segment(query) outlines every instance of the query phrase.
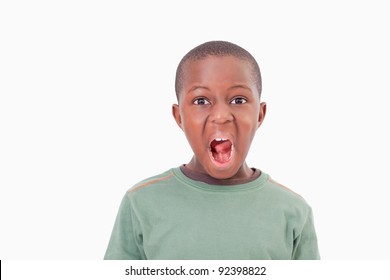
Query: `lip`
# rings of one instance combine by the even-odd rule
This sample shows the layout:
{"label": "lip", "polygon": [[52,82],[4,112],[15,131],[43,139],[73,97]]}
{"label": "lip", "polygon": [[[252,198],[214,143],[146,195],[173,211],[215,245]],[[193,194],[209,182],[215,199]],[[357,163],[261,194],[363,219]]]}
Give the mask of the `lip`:
{"label": "lip", "polygon": [[[214,134],[209,138],[208,145],[208,153],[212,163],[213,163],[213,165],[219,169],[223,169],[229,166],[233,163],[233,159],[235,155],[235,142],[233,139],[232,135],[224,134]],[[226,162],[222,163],[215,160],[213,154],[211,150],[211,144],[214,139],[225,139],[230,141],[232,145],[231,148],[231,154],[229,160]]]}

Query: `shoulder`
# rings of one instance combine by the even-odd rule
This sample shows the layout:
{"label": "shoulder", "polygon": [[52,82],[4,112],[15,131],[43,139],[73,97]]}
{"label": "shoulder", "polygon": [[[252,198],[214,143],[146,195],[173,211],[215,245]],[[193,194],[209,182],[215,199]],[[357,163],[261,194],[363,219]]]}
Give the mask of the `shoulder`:
{"label": "shoulder", "polygon": [[174,168],[173,168],[160,174],[145,179],[137,183],[129,189],[127,191],[125,195],[127,202],[137,215],[142,215],[139,213],[149,213],[155,211],[159,211],[170,204],[174,204],[178,196],[180,196],[180,190],[183,189],[173,172]]}
{"label": "shoulder", "polygon": [[299,209],[303,212],[307,213],[310,209],[310,206],[302,196],[294,191],[293,188],[285,186],[286,185],[282,184],[270,177],[269,177],[267,181],[267,190],[271,193],[274,198],[275,202],[281,204],[285,205],[285,207]]}
{"label": "shoulder", "polygon": [[129,189],[128,188],[127,194],[132,195],[130,194],[140,193],[166,185],[171,185],[174,178],[173,170],[171,169],[170,169],[162,173],[145,179],[139,182],[134,185]]}
{"label": "shoulder", "polygon": [[270,187],[274,189],[274,190],[284,194],[293,198],[302,199],[303,199],[303,197],[297,193],[291,188],[284,185],[275,180],[269,176],[268,179],[268,183]]}

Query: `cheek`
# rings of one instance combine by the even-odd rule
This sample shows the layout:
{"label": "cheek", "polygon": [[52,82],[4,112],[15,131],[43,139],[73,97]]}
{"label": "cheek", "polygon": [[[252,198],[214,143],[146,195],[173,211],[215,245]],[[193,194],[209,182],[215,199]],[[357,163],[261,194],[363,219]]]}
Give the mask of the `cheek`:
{"label": "cheek", "polygon": [[202,129],[206,120],[206,115],[205,113],[198,110],[194,110],[188,109],[182,113],[182,122],[186,129],[193,130],[197,130]]}
{"label": "cheek", "polygon": [[202,140],[202,139],[204,123],[201,116],[196,115],[188,113],[183,116],[182,121],[182,128],[190,144],[193,148],[195,148],[201,144]]}
{"label": "cheek", "polygon": [[241,121],[240,122],[240,125],[245,128],[250,130],[255,129],[256,131],[258,124],[258,114],[257,110],[251,109],[249,109],[245,111],[241,111],[237,114],[237,120]]}
{"label": "cheek", "polygon": [[250,144],[251,143],[253,138],[256,133],[258,127],[258,123],[257,118],[254,118],[253,115],[246,115],[240,119],[240,123],[238,126],[238,135],[241,139],[241,143],[242,143],[247,147],[244,147],[248,149]]}

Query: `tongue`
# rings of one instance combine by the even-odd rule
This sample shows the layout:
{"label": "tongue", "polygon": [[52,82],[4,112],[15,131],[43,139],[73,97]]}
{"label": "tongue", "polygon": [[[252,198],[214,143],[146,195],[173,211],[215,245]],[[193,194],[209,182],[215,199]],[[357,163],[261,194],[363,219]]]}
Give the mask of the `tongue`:
{"label": "tongue", "polygon": [[216,161],[221,162],[226,162],[230,159],[231,151],[231,142],[229,141],[221,141],[216,144],[213,145],[212,150],[213,156]]}
{"label": "tongue", "polygon": [[225,153],[230,151],[231,147],[231,145],[230,141],[219,141],[217,144],[213,145],[213,149],[214,149],[216,153]]}

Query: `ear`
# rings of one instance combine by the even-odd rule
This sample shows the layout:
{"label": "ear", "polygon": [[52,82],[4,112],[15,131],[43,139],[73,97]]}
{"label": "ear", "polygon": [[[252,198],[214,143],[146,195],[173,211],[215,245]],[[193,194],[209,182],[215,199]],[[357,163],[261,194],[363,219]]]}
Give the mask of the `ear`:
{"label": "ear", "polygon": [[180,112],[179,105],[177,104],[173,104],[172,107],[172,113],[175,120],[178,126],[182,129],[182,125]]}
{"label": "ear", "polygon": [[265,117],[266,113],[266,107],[267,107],[265,102],[261,102],[260,105],[260,107],[258,119],[258,128],[260,127]]}

